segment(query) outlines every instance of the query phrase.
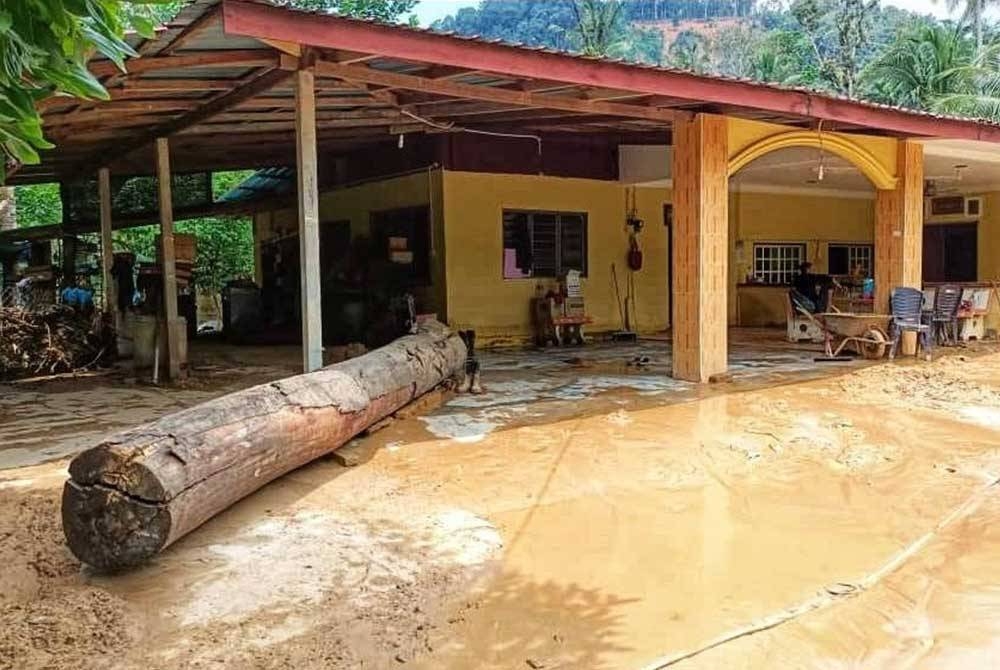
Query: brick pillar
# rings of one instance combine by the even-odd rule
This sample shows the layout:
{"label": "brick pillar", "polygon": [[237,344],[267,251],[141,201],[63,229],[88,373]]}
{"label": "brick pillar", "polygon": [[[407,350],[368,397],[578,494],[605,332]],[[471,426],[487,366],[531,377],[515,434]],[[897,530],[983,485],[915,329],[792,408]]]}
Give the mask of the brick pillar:
{"label": "brick pillar", "polygon": [[922,288],[923,197],[923,146],[914,142],[900,140],[897,161],[898,184],[894,190],[877,190],[875,208],[875,312],[888,313],[890,292],[894,288],[900,286]]}
{"label": "brick pillar", "polygon": [[673,130],[673,189],[674,223],[672,256],[673,262],[673,291],[672,322],[673,344],[673,377],[690,381],[707,382],[711,376],[726,372],[727,366],[728,205],[728,156],[727,125],[724,117],[700,114],[689,120],[675,122]]}

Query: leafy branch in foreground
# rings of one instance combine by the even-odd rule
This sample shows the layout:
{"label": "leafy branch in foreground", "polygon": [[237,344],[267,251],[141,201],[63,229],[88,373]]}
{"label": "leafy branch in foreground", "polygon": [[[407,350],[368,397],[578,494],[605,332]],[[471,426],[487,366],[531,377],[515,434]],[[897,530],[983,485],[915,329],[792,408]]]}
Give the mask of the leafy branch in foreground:
{"label": "leafy branch in foreground", "polygon": [[[106,99],[108,95],[102,85],[87,69],[87,61],[96,51],[122,68],[125,57],[135,54],[123,38],[125,28],[120,0],[19,0],[0,7],[0,151],[3,155],[0,161],[0,184],[4,180],[7,164],[39,162],[38,151],[52,146],[43,136],[41,118],[35,103],[53,94],[63,94],[84,99]],[[146,35],[152,35],[153,23],[139,10],[128,14],[133,27]]]}

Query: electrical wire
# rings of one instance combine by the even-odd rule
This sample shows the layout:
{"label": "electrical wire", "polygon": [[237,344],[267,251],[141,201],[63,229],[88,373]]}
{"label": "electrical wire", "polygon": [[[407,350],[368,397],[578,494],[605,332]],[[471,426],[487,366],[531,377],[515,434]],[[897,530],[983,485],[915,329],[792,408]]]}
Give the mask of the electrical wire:
{"label": "electrical wire", "polygon": [[462,132],[472,134],[515,139],[530,139],[536,142],[538,155],[542,154],[542,139],[539,135],[516,133],[507,133],[495,131],[489,131],[459,126],[453,123],[442,124],[420,116],[405,109],[399,109],[400,113],[416,121],[435,129],[450,132]]}

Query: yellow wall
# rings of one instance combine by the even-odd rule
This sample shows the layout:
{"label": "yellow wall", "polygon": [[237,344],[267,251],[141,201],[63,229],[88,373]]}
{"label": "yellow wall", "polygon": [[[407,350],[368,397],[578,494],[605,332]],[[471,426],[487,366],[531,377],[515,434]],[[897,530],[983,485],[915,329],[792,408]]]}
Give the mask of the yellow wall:
{"label": "yellow wall", "polygon": [[[448,307],[451,326],[475,328],[483,339],[495,341],[520,341],[531,334],[530,301],[540,280],[547,286],[554,282],[548,279],[503,279],[502,256],[502,215],[504,208],[588,213],[588,276],[582,281],[587,312],[595,319],[591,331],[608,331],[621,327],[611,272],[613,261],[617,267],[620,287],[624,293],[627,276],[625,261],[629,239],[625,224],[625,187],[617,182],[522,175],[505,175],[446,171],[444,175],[445,241],[447,249]],[[643,333],[663,329],[668,322],[666,233],[662,220],[662,204],[670,199],[666,189],[639,189],[637,197],[638,215],[647,223],[639,239],[644,252],[644,268],[635,275],[637,326]]]}
{"label": "yellow wall", "polygon": [[[433,223],[432,284],[423,303],[456,328],[475,328],[484,341],[522,341],[531,335],[530,300],[539,281],[548,287],[553,279],[502,279],[502,211],[508,209],[586,212],[588,216],[588,275],[583,281],[587,311],[593,318],[591,333],[619,329],[620,321],[610,266],[616,263],[621,290],[626,291],[628,235],[625,225],[626,187],[616,182],[523,175],[505,175],[434,170],[328,192],[321,195],[321,222],[349,220],[355,235],[368,233],[370,212],[430,203]],[[874,206],[871,199],[802,195],[733,192],[730,196],[730,323],[737,323],[737,287],[752,266],[753,242],[805,242],[816,272],[826,272],[827,242],[872,243]],[[638,216],[647,223],[639,238],[644,255],[644,268],[635,274],[637,329],[643,333],[660,331],[669,325],[668,259],[667,236],[662,217],[663,205],[672,199],[668,188],[637,188]],[[980,236],[980,273],[1000,273],[1000,192],[987,196]],[[258,216],[262,240],[297,230],[294,209]],[[767,293],[761,305],[743,304],[743,318],[772,320],[770,315],[783,314],[783,291],[775,288],[773,300]],[[743,252],[736,251],[736,241],[743,241]],[[991,229],[999,234],[984,234]]]}
{"label": "yellow wall", "polygon": [[[352,237],[369,234],[371,212],[423,205],[430,205],[432,226],[431,259],[431,286],[417,295],[420,308],[437,312],[442,319],[446,318],[444,269],[445,265],[443,220],[441,206],[441,170],[425,171],[323,192],[320,197],[320,226],[338,221],[350,220]],[[261,239],[266,240],[297,233],[296,211],[292,208],[258,216]]]}
{"label": "yellow wall", "polygon": [[[728,146],[730,159],[738,155],[752,145],[767,138],[798,130],[787,126],[731,117],[727,117],[728,123]],[[869,153],[880,166],[890,175],[897,175],[897,139],[856,134],[832,133],[824,130],[823,136],[835,136]]]}
{"label": "yellow wall", "polygon": [[[758,325],[775,322],[774,315],[779,315],[778,322],[784,319],[784,290],[770,289],[748,292],[744,299],[738,297],[737,284],[744,282],[753,262],[753,246],[755,242],[776,242],[805,243],[807,258],[816,273],[825,273],[827,269],[827,247],[829,243],[874,243],[874,201],[870,199],[790,194],[773,194],[749,192],[736,192],[730,194],[730,268],[729,315],[731,325],[737,323],[737,300],[741,301],[739,308],[742,325]],[[736,246],[743,241],[741,251]]]}

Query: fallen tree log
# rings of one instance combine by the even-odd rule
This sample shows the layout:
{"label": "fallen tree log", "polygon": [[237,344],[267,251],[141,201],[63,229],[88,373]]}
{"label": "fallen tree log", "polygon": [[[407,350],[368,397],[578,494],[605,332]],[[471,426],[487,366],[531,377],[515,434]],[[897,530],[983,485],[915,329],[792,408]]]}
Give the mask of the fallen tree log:
{"label": "fallen tree log", "polygon": [[64,486],[62,505],[63,528],[70,549],[83,562],[102,570],[114,570],[142,563],[229,506],[278,477],[336,449],[370,425],[382,419],[462,370],[467,351],[460,338],[438,323],[423,324],[420,331],[359,357],[319,370],[229,394],[116,435],[75,457],[69,467],[70,478]]}

